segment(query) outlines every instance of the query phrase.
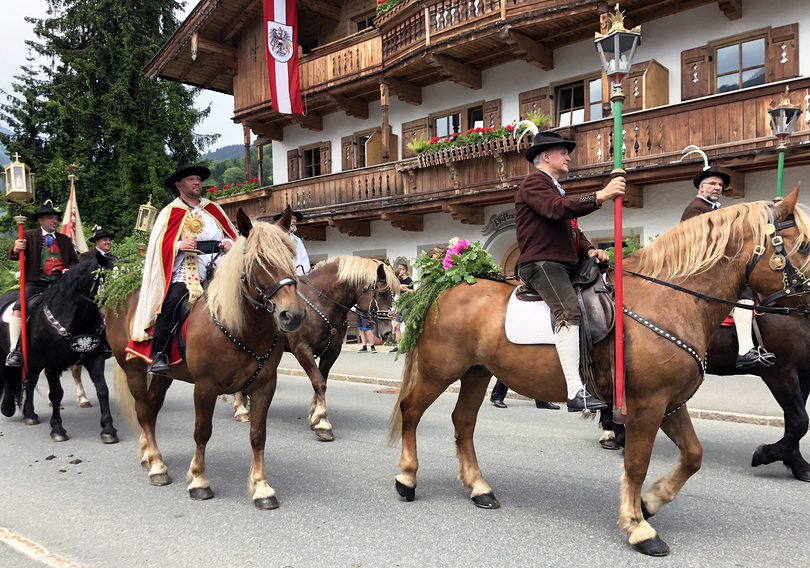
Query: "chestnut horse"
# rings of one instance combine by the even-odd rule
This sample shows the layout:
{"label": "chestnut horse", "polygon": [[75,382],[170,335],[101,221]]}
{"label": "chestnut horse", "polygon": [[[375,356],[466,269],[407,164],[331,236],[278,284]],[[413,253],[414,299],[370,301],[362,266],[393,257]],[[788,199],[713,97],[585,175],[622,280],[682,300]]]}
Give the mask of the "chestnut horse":
{"label": "chestnut horse", "polygon": [[[707,350],[707,372],[715,375],[733,376],[745,373],[759,376],[767,386],[782,409],[784,416],[784,434],[780,440],[772,444],[763,444],[757,447],[752,458],[753,467],[781,461],[799,481],[810,482],[810,465],[803,457],[800,450],[800,441],[808,432],[808,416],[806,405],[810,388],[810,317],[796,315],[788,316],[762,312],[756,319],[764,344],[777,355],[773,366],[756,368],[743,371],[736,368],[737,342],[733,326],[721,326],[713,336]],[[620,449],[624,444],[624,427],[620,424],[614,424],[610,413],[602,412],[600,418],[600,425],[606,431],[599,443],[609,449]]]}
{"label": "chestnut horse", "polygon": [[[287,335],[288,350],[293,353],[312,383],[314,394],[309,412],[309,425],[320,441],[332,441],[334,437],[332,426],[328,418],[325,396],[329,372],[340,354],[342,345],[347,329],[347,314],[356,305],[362,315],[370,320],[375,334],[384,341],[388,340],[393,332],[391,307],[395,295],[399,293],[399,281],[391,268],[379,261],[362,257],[338,256],[320,263],[308,274],[299,278],[298,294],[307,306],[307,318],[301,329]],[[247,416],[243,396],[238,392],[234,397],[235,418],[242,422]]]}
{"label": "chestnut horse", "polygon": [[[645,519],[675,498],[686,481],[701,467],[702,449],[684,405],[702,383],[705,353],[712,336],[728,313],[729,306],[654,283],[628,273],[624,280],[626,309],[649,323],[625,317],[626,448],[618,524],[638,551],[651,555],[666,555],[669,549]],[[423,413],[452,382],[460,381],[458,400],[453,413],[460,479],[477,505],[491,509],[499,506],[491,488],[483,478],[474,452],[473,435],[477,414],[492,375],[529,399],[564,400],[567,391],[554,345],[514,345],[504,335],[504,314],[513,285],[481,279],[475,285],[463,283],[444,292],[429,310],[416,346],[406,357],[400,394],[392,416],[391,442],[403,439],[396,488],[405,500],[413,500],[417,483],[416,428]],[[770,259],[780,253],[788,260],[785,270],[810,268],[810,218],[796,207],[798,189],[777,205],[764,202],[744,203],[698,216],[676,226],[625,260],[625,269],[695,290],[710,290],[717,299],[736,301],[747,283],[763,297],[782,289],[785,274],[779,262],[752,262],[761,258]],[[677,444],[681,457],[675,468],[641,494],[658,428]],[[613,400],[612,334],[593,348],[596,379],[592,392],[605,401]],[[802,275],[800,283],[804,289],[808,282]],[[538,370],[547,372],[538,378]]]}
{"label": "chestnut horse", "polygon": [[294,247],[287,233],[291,215],[288,207],[279,226],[266,223],[253,224],[240,209],[237,216],[237,225],[241,234],[229,252],[222,259],[204,295],[195,304],[187,320],[186,357],[184,362],[171,368],[168,377],[154,376],[150,386],[147,382],[147,362],[137,356],[128,358],[126,348],[130,338],[139,292],[132,293],[118,313],[111,309],[107,313],[107,337],[118,363],[125,373],[131,397],[120,396],[124,391],[120,373],[116,372],[115,383],[120,408],[131,417],[133,405],[142,431],[139,446],[142,466],[147,469],[151,485],[166,485],[171,481],[155,439],[155,421],[172,378],[193,384],[196,415],[194,436],[196,449],[187,474],[188,490],[192,499],[207,499],[214,496],[205,474],[205,449],[212,432],[212,416],[218,395],[242,390],[250,395],[257,418],[250,425],[252,459],[248,493],[258,509],[273,509],[279,506],[274,491],[267,483],[264,465],[267,413],[275,391],[277,367],[283,352],[284,334],[299,329],[305,318],[304,307],[295,291]]}

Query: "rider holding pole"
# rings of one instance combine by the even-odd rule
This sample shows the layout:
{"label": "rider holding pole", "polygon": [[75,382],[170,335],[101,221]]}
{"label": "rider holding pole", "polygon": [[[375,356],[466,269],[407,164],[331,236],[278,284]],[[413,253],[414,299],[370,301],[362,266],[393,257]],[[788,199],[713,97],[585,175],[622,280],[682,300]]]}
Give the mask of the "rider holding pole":
{"label": "rider holding pole", "polygon": [[[8,254],[9,259],[17,260],[21,252],[25,250],[24,265],[25,286],[24,291],[27,302],[36,294],[40,294],[61,278],[64,272],[79,261],[70,237],[57,231],[60,225],[59,212],[54,209],[51,201],[47,200],[32,216],[39,222],[40,228],[24,231],[22,239],[16,239]],[[18,345],[21,335],[22,326],[21,315],[21,305],[18,299],[9,322],[10,350],[6,359],[6,366],[19,368],[22,364],[22,356]]]}
{"label": "rider holding pole", "polygon": [[516,195],[516,233],[520,252],[517,271],[519,277],[541,295],[555,316],[554,340],[567,385],[568,395],[567,407],[569,412],[607,409],[606,404],[590,395],[584,387],[579,371],[581,310],[570,277],[580,259],[595,257],[600,262],[608,262],[608,257],[604,250],[593,247],[577,225],[577,218],[596,211],[605,202],[625,193],[625,178],[615,177],[601,190],[576,198],[567,197],[557,178],[567,174],[570,155],[576,145],[575,141],[563,139],[559,134],[546,131],[535,135],[533,145],[526,151],[526,158],[537,169],[523,180]]}

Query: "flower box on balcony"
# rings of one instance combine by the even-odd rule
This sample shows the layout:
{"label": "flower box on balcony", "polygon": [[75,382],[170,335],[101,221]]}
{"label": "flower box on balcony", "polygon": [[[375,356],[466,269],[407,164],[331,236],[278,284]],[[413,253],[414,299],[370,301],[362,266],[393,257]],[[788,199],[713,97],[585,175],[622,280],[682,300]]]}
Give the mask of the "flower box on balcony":
{"label": "flower box on balcony", "polygon": [[531,144],[531,136],[525,136],[518,146],[518,141],[511,136],[507,136],[499,139],[487,140],[461,146],[454,146],[438,151],[417,155],[418,167],[422,168],[459,161],[473,159],[485,156],[493,156],[511,152],[516,152],[524,150]]}

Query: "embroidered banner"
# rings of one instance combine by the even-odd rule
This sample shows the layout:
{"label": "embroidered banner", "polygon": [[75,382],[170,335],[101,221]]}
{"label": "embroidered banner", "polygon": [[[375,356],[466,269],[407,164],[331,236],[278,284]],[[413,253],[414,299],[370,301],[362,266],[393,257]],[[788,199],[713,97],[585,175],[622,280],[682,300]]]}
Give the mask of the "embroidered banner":
{"label": "embroidered banner", "polygon": [[75,193],[75,186],[71,183],[71,190],[60,230],[60,232],[68,236],[72,241],[77,252],[82,253],[88,251],[87,242],[84,235]]}
{"label": "embroidered banner", "polygon": [[278,112],[288,114],[303,114],[303,109],[301,101],[298,59],[297,24],[296,0],[263,0],[263,12],[266,25],[266,57],[272,108]]}

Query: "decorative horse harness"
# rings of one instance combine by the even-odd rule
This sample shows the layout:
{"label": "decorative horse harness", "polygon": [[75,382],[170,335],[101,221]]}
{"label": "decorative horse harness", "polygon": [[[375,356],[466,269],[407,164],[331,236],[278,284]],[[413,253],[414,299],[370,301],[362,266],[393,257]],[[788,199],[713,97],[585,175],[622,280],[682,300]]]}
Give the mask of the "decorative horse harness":
{"label": "decorative horse harness", "polygon": [[[258,355],[229,332],[220,322],[208,305],[206,289],[205,293],[206,301],[206,307],[213,322],[231,342],[258,362],[257,368],[245,384],[237,390],[244,392],[256,379],[277,346],[280,336],[278,332],[273,343],[264,355]],[[253,272],[251,270],[250,277],[253,288],[257,294],[259,299],[254,298],[248,293],[243,291],[242,296],[257,310],[262,307],[269,315],[275,313],[275,303],[270,299],[282,288],[289,285],[297,287],[295,278],[287,277],[281,279],[269,290],[264,289],[259,283]],[[240,278],[246,287],[250,290],[247,274],[243,271]]]}
{"label": "decorative horse harness", "polygon": [[[390,311],[378,310],[377,297],[376,281],[372,284],[366,284],[355,298],[352,306],[348,307],[331,298],[303,278],[298,280],[318,292],[318,298],[322,297],[344,310],[348,315],[348,312],[352,312],[364,318],[369,319],[373,326],[379,319],[394,319]],[[321,317],[327,325],[329,329],[328,340],[326,346],[316,354],[314,354],[314,358],[318,358],[329,349],[333,339],[337,334],[339,329],[347,325],[347,317],[344,317],[342,323],[334,327],[328,318],[316,305],[297,290],[299,297]],[[372,290],[372,297],[367,311],[362,311],[356,307],[357,301],[371,288]]]}

